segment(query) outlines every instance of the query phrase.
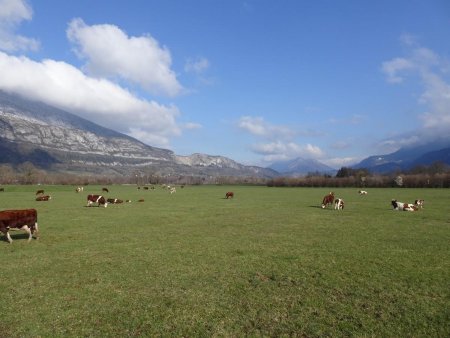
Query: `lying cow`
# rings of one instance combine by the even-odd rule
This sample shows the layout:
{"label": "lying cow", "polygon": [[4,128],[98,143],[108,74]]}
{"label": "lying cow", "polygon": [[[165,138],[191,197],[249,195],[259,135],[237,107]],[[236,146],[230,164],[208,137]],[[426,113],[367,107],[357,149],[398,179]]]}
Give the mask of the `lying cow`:
{"label": "lying cow", "polygon": [[337,210],[343,210],[344,208],[344,200],[340,198],[336,198],[338,199],[335,199],[334,204],[334,209]]}
{"label": "lying cow", "polygon": [[36,199],[36,201],[47,201],[51,200],[51,196],[49,195],[41,195],[43,196],[38,196]]}
{"label": "lying cow", "polygon": [[13,243],[11,237],[8,230],[22,230],[26,231],[29,235],[28,242],[31,241],[33,234],[36,234],[36,239],[38,239],[38,234],[37,211],[34,209],[26,209],[22,210],[10,210],[0,211],[0,230],[6,237],[9,243]]}
{"label": "lying cow", "polygon": [[107,202],[113,204],[118,204],[123,203],[123,200],[115,198],[109,198],[108,197]]}
{"label": "lying cow", "polygon": [[87,196],[87,206],[91,206],[93,203],[97,203],[99,207],[102,205],[106,208],[108,203],[105,198],[101,195],[93,195],[91,194]]}
{"label": "lying cow", "polygon": [[367,191],[361,190],[359,192],[360,195],[366,195],[369,193]]}
{"label": "lying cow", "polygon": [[392,207],[393,205],[394,210],[405,211],[417,211],[418,209],[418,207],[416,205],[408,203],[398,202],[398,201],[394,199],[391,201]]}
{"label": "lying cow", "polygon": [[332,205],[334,201],[334,193],[332,192],[331,191],[328,195],[324,196],[321,207],[324,209],[328,204]]}

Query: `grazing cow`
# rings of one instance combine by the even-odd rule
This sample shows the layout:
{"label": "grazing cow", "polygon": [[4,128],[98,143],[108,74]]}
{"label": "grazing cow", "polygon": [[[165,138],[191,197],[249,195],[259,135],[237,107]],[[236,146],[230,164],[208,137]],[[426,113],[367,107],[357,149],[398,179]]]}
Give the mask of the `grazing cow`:
{"label": "grazing cow", "polygon": [[176,188],[175,187],[171,187],[169,190],[170,194],[176,193]]}
{"label": "grazing cow", "polygon": [[144,199],[139,199],[138,202],[144,202]]}
{"label": "grazing cow", "polygon": [[47,201],[51,200],[51,196],[47,195],[41,195],[43,196],[38,196],[36,199],[36,201]]}
{"label": "grazing cow", "polygon": [[123,203],[123,200],[114,198],[109,198],[108,197],[107,202],[113,204],[118,204]]}
{"label": "grazing cow", "polygon": [[4,192],[5,191],[4,188],[0,188],[0,192]]}
{"label": "grazing cow", "polygon": [[36,195],[43,194],[44,194],[44,190],[37,190]]}
{"label": "grazing cow", "polygon": [[227,192],[226,195],[226,199],[230,198],[234,198],[234,193],[232,192]]}
{"label": "grazing cow", "polygon": [[405,211],[417,211],[418,209],[418,207],[416,205],[407,203],[399,202],[397,200],[393,199],[391,202],[392,206],[393,206],[394,210]]}
{"label": "grazing cow", "polygon": [[109,193],[109,190],[107,188],[103,187],[102,190],[102,192],[106,192]]}
{"label": "grazing cow", "polygon": [[414,204],[416,205],[418,209],[423,209],[424,201],[423,199],[419,199],[415,200]]}
{"label": "grazing cow", "polygon": [[360,195],[366,195],[369,193],[367,191],[361,190],[359,192]]}
{"label": "grazing cow", "polygon": [[9,243],[13,243],[8,230],[22,230],[26,231],[29,235],[28,241],[31,241],[33,234],[37,233],[36,234],[36,239],[38,239],[38,232],[37,213],[36,209],[26,209],[22,210],[10,210],[0,211],[0,230],[6,237]]}
{"label": "grazing cow", "polygon": [[93,203],[97,203],[99,207],[102,205],[106,208],[108,203],[105,198],[101,195],[97,195],[89,194],[87,197],[87,206],[91,206]]}
{"label": "grazing cow", "polygon": [[334,209],[337,210],[343,210],[344,208],[344,200],[340,198],[336,198],[338,199],[335,199],[334,204]]}
{"label": "grazing cow", "polygon": [[334,192],[330,192],[328,195],[324,196],[322,203],[322,206],[321,206],[323,209],[327,207],[328,203],[330,205],[332,205],[335,199],[334,196]]}
{"label": "grazing cow", "polygon": [[82,187],[77,187],[75,191],[78,193],[83,192],[84,188]]}

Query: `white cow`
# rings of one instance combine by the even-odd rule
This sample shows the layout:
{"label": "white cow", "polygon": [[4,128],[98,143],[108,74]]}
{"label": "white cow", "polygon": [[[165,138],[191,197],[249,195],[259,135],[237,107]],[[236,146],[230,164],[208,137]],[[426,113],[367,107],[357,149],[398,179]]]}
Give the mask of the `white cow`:
{"label": "white cow", "polygon": [[367,191],[361,190],[359,192],[360,195],[366,195],[369,193]]}
{"label": "white cow", "polygon": [[336,198],[338,199],[335,199],[334,204],[334,209],[337,210],[343,210],[344,208],[344,200],[340,198]]}

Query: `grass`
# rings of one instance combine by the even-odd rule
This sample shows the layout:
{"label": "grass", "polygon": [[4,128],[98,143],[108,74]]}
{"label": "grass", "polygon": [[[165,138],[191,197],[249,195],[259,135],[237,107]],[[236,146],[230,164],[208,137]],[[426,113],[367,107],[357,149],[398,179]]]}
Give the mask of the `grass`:
{"label": "grass", "polygon": [[[319,337],[326,336],[428,337],[450,337],[449,299],[450,273],[450,222],[449,191],[444,189],[370,189],[368,196],[359,196],[356,189],[335,189],[336,196],[344,199],[346,203],[344,211],[321,210],[320,202],[329,189],[205,186],[180,188],[172,195],[158,187],[155,191],[141,191],[132,186],[111,186],[108,197],[134,200],[131,204],[110,205],[106,208],[85,207],[87,193],[100,193],[101,187],[89,186],[79,195],[72,186],[42,186],[53,198],[48,202],[34,202],[35,186],[7,186],[4,193],[0,193],[0,209],[37,207],[41,238],[28,244],[24,235],[12,232],[13,245],[0,241],[1,272],[0,285],[2,289],[0,337],[61,337],[188,336],[203,337],[256,336],[281,337],[286,336]],[[418,212],[398,212],[391,210],[390,201],[393,197],[405,202],[425,198],[425,208]],[[225,191],[235,191],[234,199],[224,200]],[[143,203],[134,202],[140,198],[146,199]]]}

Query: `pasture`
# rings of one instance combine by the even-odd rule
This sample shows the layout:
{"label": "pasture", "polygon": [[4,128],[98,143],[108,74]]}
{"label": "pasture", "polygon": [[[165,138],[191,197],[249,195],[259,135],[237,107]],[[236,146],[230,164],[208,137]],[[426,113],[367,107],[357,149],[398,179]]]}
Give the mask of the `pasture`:
{"label": "pasture", "polygon": [[[450,337],[450,190],[443,189],[368,189],[368,195],[360,196],[355,188],[334,188],[335,196],[345,199],[345,210],[320,209],[323,196],[329,192],[330,188],[280,188],[233,186],[188,186],[172,194],[158,186],[156,190],[137,190],[135,186],[109,186],[105,197],[129,199],[133,202],[104,207],[86,207],[86,196],[90,193],[101,194],[101,186],[86,186],[83,193],[76,193],[73,186],[5,186],[5,192],[0,192],[0,209],[37,208],[41,239],[28,242],[23,232],[11,232],[13,244],[0,239],[1,266],[0,337],[80,337],[175,336],[179,337],[284,336],[319,337],[327,336],[422,337]],[[411,203],[417,198],[425,199],[424,209],[417,212],[393,211],[390,202],[392,198]],[[35,191],[40,188],[53,197],[47,202],[35,202]],[[234,191],[234,198],[225,199],[226,191]]]}

